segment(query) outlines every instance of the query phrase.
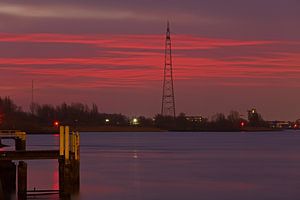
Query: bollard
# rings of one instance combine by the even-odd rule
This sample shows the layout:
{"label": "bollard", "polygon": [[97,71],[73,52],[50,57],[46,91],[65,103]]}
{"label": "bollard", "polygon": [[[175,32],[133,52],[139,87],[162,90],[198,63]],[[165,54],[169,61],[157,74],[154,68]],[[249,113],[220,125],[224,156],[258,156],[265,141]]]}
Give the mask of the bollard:
{"label": "bollard", "polygon": [[65,141],[64,143],[65,134],[64,133],[65,129],[64,131],[64,126],[60,126],[60,139],[59,143],[60,151],[60,156],[64,156],[64,147],[65,143],[64,145]]}

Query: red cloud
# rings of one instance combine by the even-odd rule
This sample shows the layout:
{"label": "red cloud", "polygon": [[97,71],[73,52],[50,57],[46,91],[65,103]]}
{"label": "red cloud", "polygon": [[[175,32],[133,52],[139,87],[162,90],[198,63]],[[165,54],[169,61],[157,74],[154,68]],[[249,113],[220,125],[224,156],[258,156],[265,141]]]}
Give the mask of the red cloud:
{"label": "red cloud", "polygon": [[[149,49],[164,49],[164,37],[159,35],[94,35],[77,35],[55,34],[8,34],[2,33],[0,36],[0,42],[32,42],[39,43],[69,43],[76,44],[97,45],[108,48],[116,48]],[[174,47],[179,50],[196,49],[207,49],[220,47],[237,46],[245,46],[262,45],[273,44],[280,43],[277,41],[248,41],[236,40],[222,39],[206,38],[194,36],[186,35],[178,35],[173,37],[176,43],[174,43]]]}
{"label": "red cloud", "polygon": [[[48,84],[60,84],[61,87],[73,87],[58,77],[74,78],[82,87],[141,87],[152,86],[149,82],[153,81],[160,82],[162,78],[162,73],[164,62],[164,36],[158,35],[76,35],[54,34],[1,34],[0,36],[0,42],[19,44],[20,43],[39,43],[41,47],[40,51],[47,53],[47,48],[43,49],[43,43],[55,44],[62,47],[66,44],[82,44],[95,47],[99,52],[99,56],[81,57],[61,57],[45,58],[41,57],[37,58],[18,55],[18,57],[0,57],[0,67],[3,74],[6,73],[14,74],[22,79],[22,75],[27,77],[36,76],[46,79]],[[300,78],[300,52],[290,53],[286,52],[272,53],[272,48],[285,43],[288,45],[296,45],[297,43],[275,41],[248,41],[207,38],[185,35],[178,35],[174,37],[174,69],[175,79],[188,81],[192,80],[207,79],[206,83],[210,85],[210,80],[221,85],[249,85],[249,79],[257,80],[255,84],[266,84],[263,80],[286,78],[295,79]],[[243,52],[243,48],[254,47],[254,53],[244,56],[233,55],[225,58],[219,58],[217,54],[212,57],[201,56],[200,50],[222,49],[225,52],[227,47],[238,47]],[[270,51],[271,56],[257,55],[256,51]],[[189,51],[198,52],[199,56],[190,56]],[[238,83],[230,81],[233,79],[239,79]]]}

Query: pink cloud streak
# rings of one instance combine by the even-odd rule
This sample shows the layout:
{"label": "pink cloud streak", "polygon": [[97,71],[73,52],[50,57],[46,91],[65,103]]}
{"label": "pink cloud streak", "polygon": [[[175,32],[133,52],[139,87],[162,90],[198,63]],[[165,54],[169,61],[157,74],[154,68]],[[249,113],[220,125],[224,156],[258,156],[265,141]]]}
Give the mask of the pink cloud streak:
{"label": "pink cloud streak", "polygon": [[[138,49],[142,48],[147,49],[163,49],[164,47],[163,43],[164,37],[161,35],[104,35],[106,34],[98,35],[77,35],[55,34],[12,34],[0,33],[0,42],[20,42],[43,43],[67,43],[78,44],[93,45],[100,46],[108,48],[127,48]],[[208,38],[196,36],[188,35],[177,35],[172,38],[177,42],[174,43],[174,47],[179,50],[198,49],[206,49],[222,47],[237,46],[247,46],[264,45],[280,43],[279,41],[250,41],[234,40],[214,38]]]}

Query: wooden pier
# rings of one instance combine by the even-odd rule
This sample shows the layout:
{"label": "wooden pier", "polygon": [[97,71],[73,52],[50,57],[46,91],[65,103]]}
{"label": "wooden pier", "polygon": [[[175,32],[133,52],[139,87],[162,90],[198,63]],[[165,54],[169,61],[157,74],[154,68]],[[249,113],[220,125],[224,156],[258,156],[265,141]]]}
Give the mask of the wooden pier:
{"label": "wooden pier", "polygon": [[0,161],[19,160],[33,160],[58,159],[59,157],[59,151],[57,150],[42,150],[38,151],[4,151],[0,152]]}
{"label": "wooden pier", "polygon": [[[15,140],[15,151],[0,151],[0,200],[10,200],[10,195],[16,192],[16,185],[18,185],[18,199],[26,199],[30,196],[34,196],[54,194],[58,194],[63,199],[69,199],[71,195],[79,193],[80,185],[80,148],[79,133],[74,131],[70,132],[70,128],[67,126],[60,126],[60,141],[59,150],[26,150],[26,133],[21,131],[14,131],[8,130],[0,131],[0,145],[2,140],[9,139]],[[59,190],[27,190],[27,165],[26,160],[42,160],[44,159],[54,159],[58,161],[59,169]],[[15,162],[17,162],[17,167],[15,163]]]}

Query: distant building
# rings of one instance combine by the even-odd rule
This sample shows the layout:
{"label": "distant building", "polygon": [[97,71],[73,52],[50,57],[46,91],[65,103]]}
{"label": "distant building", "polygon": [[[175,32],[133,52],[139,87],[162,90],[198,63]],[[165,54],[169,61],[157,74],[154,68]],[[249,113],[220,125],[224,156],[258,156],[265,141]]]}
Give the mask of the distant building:
{"label": "distant building", "polygon": [[288,129],[297,128],[296,126],[295,128],[295,124],[294,122],[286,121],[268,121],[269,126],[272,128],[284,129]]}
{"label": "distant building", "polygon": [[204,121],[204,118],[201,116],[186,116],[186,118],[185,116],[186,120],[191,121],[189,122],[200,123]]}

